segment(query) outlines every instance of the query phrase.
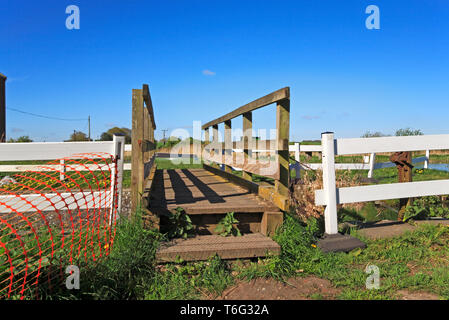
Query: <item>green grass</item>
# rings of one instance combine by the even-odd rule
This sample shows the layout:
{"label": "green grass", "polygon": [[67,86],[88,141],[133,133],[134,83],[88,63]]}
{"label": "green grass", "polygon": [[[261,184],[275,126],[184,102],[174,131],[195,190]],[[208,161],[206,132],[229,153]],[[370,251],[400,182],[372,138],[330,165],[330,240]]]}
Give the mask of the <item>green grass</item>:
{"label": "green grass", "polygon": [[[319,228],[316,221],[306,226],[302,225],[296,218],[288,215],[280,231],[275,238],[282,248],[280,256],[266,259],[261,263],[254,263],[239,270],[240,277],[247,280],[257,277],[272,277],[284,279],[298,275],[297,271],[301,270],[300,276],[312,275],[330,280],[332,284],[342,291],[337,298],[344,299],[392,299],[397,297],[397,291],[401,289],[412,291],[418,290],[436,294],[445,299],[449,299],[449,262],[447,258],[449,251],[449,227],[425,225],[414,232],[409,232],[400,237],[386,240],[372,240],[364,239],[354,232],[353,235],[360,237],[367,243],[367,248],[363,250],[359,249],[349,253],[333,253],[325,254],[314,246]],[[380,270],[380,290],[369,290],[365,288],[365,282],[368,275],[364,271],[365,267],[370,264],[378,266]]]}
{"label": "green grass", "polygon": [[[292,215],[286,214],[284,222],[274,237],[281,247],[281,255],[250,261],[225,262],[216,256],[201,262],[182,262],[157,265],[155,259],[155,252],[160,242],[164,240],[164,236],[157,231],[143,229],[139,214],[132,221],[122,220],[118,227],[116,239],[109,258],[98,263],[81,266],[81,290],[69,291],[62,287],[51,292],[44,291],[46,299],[184,299],[191,300],[217,297],[227,288],[239,281],[248,281],[255,278],[264,277],[285,281],[291,277],[303,277],[311,275],[329,280],[341,292],[334,298],[341,299],[396,299],[398,290],[421,291],[435,294],[445,299],[449,298],[449,228],[444,226],[422,225],[414,232],[409,232],[399,237],[386,240],[367,240],[352,230],[352,235],[360,238],[368,244],[366,249],[357,249],[349,253],[323,253],[315,246],[323,231],[323,221],[314,219],[305,224]],[[365,272],[366,265],[377,265],[380,270],[380,289],[367,290],[364,284],[368,276]],[[320,299],[318,294],[309,298]]]}

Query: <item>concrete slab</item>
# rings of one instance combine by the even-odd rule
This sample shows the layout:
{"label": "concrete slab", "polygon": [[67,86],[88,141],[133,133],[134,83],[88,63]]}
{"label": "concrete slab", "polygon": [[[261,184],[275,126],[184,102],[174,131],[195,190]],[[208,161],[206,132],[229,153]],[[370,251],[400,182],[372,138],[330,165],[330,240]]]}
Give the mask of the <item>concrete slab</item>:
{"label": "concrete slab", "polygon": [[360,234],[370,239],[379,239],[390,238],[402,235],[407,231],[413,230],[417,228],[407,223],[400,222],[396,221],[387,220],[383,220],[378,222],[372,223],[366,223],[358,230],[359,234]]}
{"label": "concrete slab", "polygon": [[357,248],[365,248],[366,244],[354,237],[348,235],[336,234],[331,235],[325,234],[323,238],[318,241],[318,246],[324,253],[331,252],[348,252]]}
{"label": "concrete slab", "polygon": [[407,231],[412,231],[416,229],[420,225],[425,224],[429,224],[436,225],[440,224],[449,226],[449,219],[435,218],[431,218],[427,220],[418,220],[414,221],[415,226],[408,223],[388,220],[383,220],[378,222],[372,223],[365,223],[358,231],[360,234],[370,239],[381,239],[390,238],[402,235]]}
{"label": "concrete slab", "polygon": [[423,220],[413,221],[418,225],[425,224],[429,224],[436,225],[440,224],[444,225],[449,226],[449,219],[437,218],[431,218],[428,220]]}

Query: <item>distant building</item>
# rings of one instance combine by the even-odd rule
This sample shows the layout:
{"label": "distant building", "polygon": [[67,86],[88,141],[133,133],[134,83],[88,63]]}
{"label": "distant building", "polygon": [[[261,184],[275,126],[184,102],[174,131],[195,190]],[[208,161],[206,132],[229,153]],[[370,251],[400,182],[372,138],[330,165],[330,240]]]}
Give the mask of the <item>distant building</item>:
{"label": "distant building", "polygon": [[0,142],[5,142],[6,140],[6,108],[5,89],[5,85],[7,77],[0,73]]}

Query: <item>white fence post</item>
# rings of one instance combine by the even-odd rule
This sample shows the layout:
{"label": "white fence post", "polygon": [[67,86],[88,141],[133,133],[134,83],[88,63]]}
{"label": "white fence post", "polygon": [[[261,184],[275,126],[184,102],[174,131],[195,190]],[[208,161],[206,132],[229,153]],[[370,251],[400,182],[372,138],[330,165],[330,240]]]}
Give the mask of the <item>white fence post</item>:
{"label": "white fence post", "polygon": [[300,163],[300,144],[296,142],[294,145],[295,155],[295,160],[297,163],[295,164],[296,178],[299,179],[300,179],[300,172],[301,168]]}
{"label": "white fence post", "polygon": [[426,159],[424,163],[424,169],[428,169],[428,167],[430,159],[430,150],[426,150]]}
{"label": "white fence post", "polygon": [[[121,207],[123,175],[124,159],[125,137],[123,136],[113,135],[113,155],[116,160],[117,171],[114,167],[111,177],[111,209],[110,213],[109,222],[111,224],[113,223],[114,203],[115,197],[114,199],[115,191],[117,191],[117,220],[120,216]],[[114,183],[115,179],[115,172],[117,172],[117,184]]]}
{"label": "white fence post", "polygon": [[322,157],[323,179],[323,188],[326,196],[325,219],[325,233],[329,234],[329,235],[338,233],[337,207],[335,173],[335,149],[334,134],[331,132],[326,132],[321,135],[322,145]]}
{"label": "white fence post", "polygon": [[375,153],[371,153],[370,156],[370,163],[369,161],[370,167],[368,173],[368,178],[372,178],[373,173],[375,165],[376,154]]}
{"label": "white fence post", "polygon": [[66,168],[65,164],[65,160],[63,159],[61,159],[60,162],[60,181],[64,181],[65,179]]}

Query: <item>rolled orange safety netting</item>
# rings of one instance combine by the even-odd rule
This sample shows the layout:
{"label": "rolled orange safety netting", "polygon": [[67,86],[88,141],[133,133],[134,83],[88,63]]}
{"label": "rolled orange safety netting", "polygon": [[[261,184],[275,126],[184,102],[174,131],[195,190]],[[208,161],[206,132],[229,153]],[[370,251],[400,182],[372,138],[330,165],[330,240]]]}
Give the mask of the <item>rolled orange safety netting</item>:
{"label": "rolled orange safety netting", "polygon": [[104,153],[86,153],[52,161],[38,166],[31,171],[22,172],[11,175],[0,174],[0,299],[40,299],[43,293],[65,289],[66,269],[68,265],[81,265],[96,262],[108,255],[114,241],[118,201],[116,160],[112,155]]}

